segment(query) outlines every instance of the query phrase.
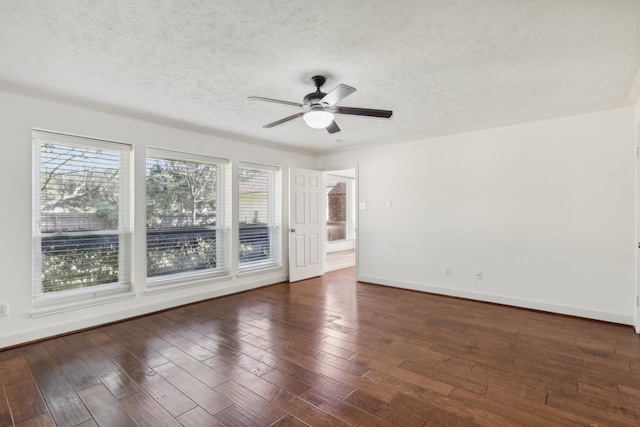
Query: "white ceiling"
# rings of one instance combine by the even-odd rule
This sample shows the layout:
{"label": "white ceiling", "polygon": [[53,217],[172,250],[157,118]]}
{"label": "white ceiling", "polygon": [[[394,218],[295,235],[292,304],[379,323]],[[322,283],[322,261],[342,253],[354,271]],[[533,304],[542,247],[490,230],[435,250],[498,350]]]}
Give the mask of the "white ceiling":
{"label": "white ceiling", "polygon": [[[630,104],[629,94],[640,65],[640,0],[413,0],[321,0],[231,0],[227,1],[179,0],[0,0],[0,84],[5,88],[47,94],[210,133],[315,152],[327,152],[365,145],[400,141]],[[301,102],[304,95],[314,90],[310,77],[318,73],[327,76],[326,93],[340,82],[359,89],[338,105],[394,110],[392,120],[339,116],[335,119],[343,131],[333,135],[306,127],[301,118],[268,130],[261,126],[297,112],[296,107],[246,100],[251,95]]]}

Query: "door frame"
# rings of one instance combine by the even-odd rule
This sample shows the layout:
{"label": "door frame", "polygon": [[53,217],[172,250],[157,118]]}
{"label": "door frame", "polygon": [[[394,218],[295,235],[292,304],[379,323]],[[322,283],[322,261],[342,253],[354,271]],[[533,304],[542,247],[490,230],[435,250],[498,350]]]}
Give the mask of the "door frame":
{"label": "door frame", "polygon": [[[360,239],[359,228],[360,219],[359,198],[359,164],[346,165],[328,166],[322,168],[323,176],[323,182],[325,179],[325,175],[332,171],[346,170],[350,169],[354,169],[354,192],[355,206],[356,206],[354,218],[355,226],[355,242],[354,246],[355,254],[355,274],[357,279],[359,272],[359,243]],[[325,262],[327,254],[326,247],[326,237],[327,233],[326,218],[322,224],[322,231],[325,241],[322,248],[323,268],[323,274],[325,273],[324,269],[326,264]]]}
{"label": "door frame", "polygon": [[636,243],[637,245],[635,261],[635,285],[634,311],[634,325],[636,333],[640,334],[640,123],[636,120],[635,132],[636,150],[636,169],[635,192],[636,197],[635,204],[635,211],[636,219],[635,223],[636,227]]}

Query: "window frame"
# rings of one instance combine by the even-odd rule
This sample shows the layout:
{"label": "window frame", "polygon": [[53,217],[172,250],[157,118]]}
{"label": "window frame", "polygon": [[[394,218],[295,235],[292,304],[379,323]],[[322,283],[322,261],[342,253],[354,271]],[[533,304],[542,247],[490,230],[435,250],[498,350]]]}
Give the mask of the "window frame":
{"label": "window frame", "polygon": [[[133,148],[130,144],[37,129],[33,128],[32,133],[32,286],[32,317],[50,314],[125,298],[132,297],[133,215],[132,208]],[[68,231],[59,231],[59,235],[78,236],[118,235],[118,278],[117,282],[49,292],[42,292],[42,242],[47,233],[41,233],[42,214],[41,209],[41,180],[42,164],[41,149],[44,144],[52,144],[75,148],[102,150],[119,153],[118,186],[118,230]]]}
{"label": "window frame", "polygon": [[151,158],[173,161],[193,162],[212,165],[216,166],[217,181],[216,196],[216,224],[215,228],[216,234],[216,268],[210,269],[195,270],[148,277],[147,260],[147,235],[148,231],[146,213],[145,214],[145,247],[144,268],[148,294],[205,283],[209,283],[213,280],[225,280],[230,278],[229,261],[231,251],[230,244],[230,181],[230,161],[227,159],[181,151],[147,146],[145,154],[145,200],[146,202],[147,178],[147,160]]}
{"label": "window frame", "polygon": [[[282,169],[278,166],[243,161],[238,163],[237,173],[238,185],[238,208],[235,214],[237,221],[237,235],[236,240],[238,244],[238,248],[237,252],[238,258],[237,265],[238,271],[238,275],[250,274],[272,269],[278,269],[282,268]],[[256,260],[243,263],[240,258],[241,243],[240,242],[240,220],[239,216],[242,211],[241,207],[239,178],[242,169],[251,170],[270,173],[269,177],[267,199],[267,216],[268,220],[267,227],[269,235],[269,252],[273,255],[265,260]]]}

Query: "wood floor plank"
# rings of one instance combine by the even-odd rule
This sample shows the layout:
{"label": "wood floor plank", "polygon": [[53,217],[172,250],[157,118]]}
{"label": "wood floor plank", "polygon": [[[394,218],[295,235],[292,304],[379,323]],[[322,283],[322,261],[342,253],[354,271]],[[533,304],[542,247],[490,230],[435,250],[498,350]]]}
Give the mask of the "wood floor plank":
{"label": "wood floor plank", "polygon": [[190,374],[174,364],[170,362],[155,368],[156,371],[183,393],[192,400],[212,415],[213,415],[234,404],[228,398],[220,394],[206,385]]}
{"label": "wood floor plank", "polygon": [[303,421],[312,426],[326,426],[345,427],[350,425],[334,415],[324,411],[305,401],[299,397],[292,395],[288,392],[282,391],[273,399],[273,403],[286,412]]}
{"label": "wood floor plank", "polygon": [[344,401],[349,403],[356,407],[387,421],[392,423],[396,423],[391,410],[389,409],[390,405],[389,403],[370,395],[363,391],[359,390],[354,390],[351,394],[344,399]]}
{"label": "wood floor plank", "polygon": [[275,345],[275,343],[266,339],[265,339],[260,336],[249,333],[238,338],[238,339],[251,345],[257,347],[261,349],[267,349]]}
{"label": "wood floor plank", "polygon": [[474,393],[461,389],[456,389],[452,392],[451,397],[471,407],[484,408],[492,413],[496,414],[517,425],[535,426],[544,427],[551,425],[558,426],[573,425],[565,420],[546,418],[535,413],[521,409],[514,405],[507,406],[502,402],[494,400],[486,396],[480,396]]}
{"label": "wood floor plank", "polygon": [[146,365],[152,368],[166,363],[168,360],[162,356],[158,352],[154,350],[143,341],[135,337],[124,330],[118,325],[112,325],[106,332],[111,338],[127,349],[127,351],[134,355]]}
{"label": "wood floor plank", "polygon": [[142,427],[155,427],[159,426],[174,427],[179,427],[180,423],[157,402],[144,392],[141,391],[120,400],[120,402],[127,411]]}
{"label": "wood floor plank", "polygon": [[10,427],[14,426],[13,418],[11,412],[5,387],[1,376],[0,379],[0,426],[6,426]]}
{"label": "wood floor plank", "polygon": [[217,419],[199,406],[177,417],[177,420],[185,427],[224,427],[224,424]]}
{"label": "wood floor plank", "polygon": [[160,353],[170,361],[195,377],[208,386],[212,388],[229,380],[230,378],[217,371],[206,364],[176,348],[168,348]]}
{"label": "wood floor plank", "polygon": [[632,397],[637,400],[640,400],[640,381],[637,386],[638,387],[631,387],[623,385],[618,385],[618,390],[620,394]]}
{"label": "wood floor plank", "polygon": [[357,361],[364,364],[371,369],[363,376],[379,383],[394,387],[399,390],[406,391],[413,386],[419,387],[422,391],[426,390],[430,390],[447,396],[453,390],[454,386],[445,382],[398,367],[386,364],[375,359],[361,357],[357,357]]}
{"label": "wood floor plank", "polygon": [[613,391],[589,384],[583,383],[579,383],[578,390],[578,394],[584,396],[582,400],[592,406],[595,406],[601,409],[618,413],[623,416],[635,420],[640,424],[640,401],[637,397],[620,394],[617,390]]}
{"label": "wood floor plank", "polygon": [[91,419],[75,427],[99,427],[95,420]]}
{"label": "wood floor plank", "polygon": [[80,352],[80,356],[100,380],[118,400],[140,391],[139,385],[118,366],[113,362],[99,349],[95,347],[90,349]]}
{"label": "wood floor plank", "polygon": [[341,370],[360,377],[370,370],[364,366],[323,351],[315,347],[314,347],[304,352],[305,355],[339,369]]}
{"label": "wood floor plank", "polygon": [[602,409],[604,408],[591,406],[591,399],[587,396],[583,396],[572,393],[564,393],[560,390],[549,394],[547,401],[547,406],[553,407],[564,411],[568,410],[573,413],[583,414],[590,419],[593,423],[607,425],[614,425],[622,427],[627,427],[638,426],[638,421],[628,418],[623,414],[619,413],[616,409],[610,408]]}
{"label": "wood floor plank", "polygon": [[585,417],[582,413],[578,414],[559,408],[552,407],[547,405],[547,397],[542,401],[531,399],[527,396],[502,389],[496,386],[490,386],[484,396],[485,397],[502,403],[503,407],[514,407],[527,412],[533,413],[550,420],[550,425],[571,425],[587,427],[593,427],[594,422],[591,418]]}
{"label": "wood floor plank", "polygon": [[13,348],[7,349],[0,351],[0,362],[6,360],[15,358],[20,357],[22,357],[22,348],[20,347],[17,347]]}
{"label": "wood floor plank", "polygon": [[[268,351],[252,347],[248,347],[241,350],[248,356],[257,361],[262,363],[267,366],[266,370],[270,368],[289,374],[293,372],[299,368],[299,366],[293,363],[283,359]],[[239,357],[241,354],[229,355],[220,354],[221,356],[229,358],[232,357]]]}
{"label": "wood floor plank", "polygon": [[100,381],[94,373],[86,364],[82,359],[77,357],[77,352],[71,348],[63,338],[57,338],[44,343],[50,355],[76,392],[95,385],[100,384]]}
{"label": "wood floor plank", "polygon": [[68,382],[65,376],[51,357],[43,343],[37,343],[24,348],[24,357],[31,371],[36,383],[46,402],[51,414],[58,425],[70,425],[74,426],[90,419],[91,416],[78,396],[75,391]]}
{"label": "wood floor plank", "polygon": [[271,427],[308,427],[308,424],[289,414],[286,415],[272,425]]}
{"label": "wood floor plank", "polygon": [[204,360],[215,356],[215,354],[169,328],[165,327],[165,323],[161,322],[159,318],[155,317],[156,318],[143,318],[139,319],[139,323],[145,328],[156,335],[162,336],[164,340],[199,360]]}
{"label": "wood floor plank", "polygon": [[[346,390],[350,388],[347,384],[359,389],[368,391],[369,393],[377,396],[384,400],[390,400],[395,392],[386,387],[368,379],[351,373],[302,354],[296,354],[292,355],[284,355],[280,357],[300,365],[309,373],[312,368],[315,375],[321,377],[329,378],[334,382]],[[293,374],[296,378],[302,371],[300,370]],[[300,379],[304,381],[304,378],[298,378]]]}
{"label": "wood floor plank", "polygon": [[[146,365],[126,348],[119,343],[113,340],[112,336],[104,333],[95,333],[88,337],[94,342],[100,342],[103,352],[132,379],[134,380],[139,387],[145,391],[161,405],[165,409],[175,417],[195,407],[197,405],[156,372]],[[167,363],[167,359],[157,354]],[[156,356],[153,356],[153,360],[158,360]]]}
{"label": "wood floor plank", "polygon": [[322,409],[355,426],[372,426],[389,427],[393,424],[368,412],[334,396],[311,388],[299,396],[304,400],[310,403],[316,407]]}
{"label": "wood floor plank", "polygon": [[157,352],[174,346],[161,337],[149,331],[140,325],[143,319],[133,319],[133,320],[119,324],[120,327],[126,332],[132,336],[145,343],[145,346],[148,347]]}
{"label": "wood floor plank", "polygon": [[292,374],[292,377],[302,382],[309,384],[313,384],[315,388],[326,392],[340,398],[344,398],[353,392],[354,388],[350,385],[346,385],[328,376],[326,376],[308,369],[300,368]]}
{"label": "wood floor plank", "polygon": [[100,384],[80,391],[79,390],[78,394],[90,412],[97,423],[102,427],[125,427],[129,426],[134,427],[139,425],[136,422],[122,406],[118,400],[114,397],[104,385]]}
{"label": "wood floor plank", "polygon": [[239,384],[232,380],[226,382],[215,387],[215,390],[228,398],[235,403],[238,407],[243,408],[257,419],[268,425],[273,423],[285,415],[286,413],[266,399]]}
{"label": "wood floor plank", "polygon": [[402,393],[398,393],[390,403],[389,407],[394,415],[405,412],[413,414],[410,422],[418,420],[432,421],[439,425],[453,425],[457,424],[464,425],[491,426],[520,426],[521,424],[510,421],[501,415],[490,411],[483,407],[477,408],[472,407],[465,402],[454,399],[446,398],[434,393],[427,392],[417,399]]}
{"label": "wood floor plank", "polygon": [[[446,371],[439,369],[435,366],[431,366],[431,363],[424,365],[418,362],[413,362],[405,361],[397,368],[408,371],[453,387],[459,387],[478,394],[482,394],[486,391],[487,385],[484,379],[480,380],[476,377],[468,374],[466,371],[456,372]],[[394,368],[394,372],[402,372]]]}
{"label": "wood floor plank", "polygon": [[237,338],[231,338],[225,334],[218,331],[201,337],[195,340],[195,342],[202,347],[210,351],[218,356],[233,358],[231,357],[237,357],[243,353],[238,347],[239,346]]}
{"label": "wood floor plank", "polygon": [[[263,375],[272,370],[272,367],[253,358],[245,354],[241,354],[235,357],[231,357],[219,356],[215,359],[219,360],[224,359],[228,362],[233,364],[247,371],[259,376]],[[208,363],[210,366],[212,365]]]}
{"label": "wood floor plank", "polygon": [[265,374],[260,377],[287,391],[292,394],[296,395],[300,395],[305,391],[310,388],[310,385],[302,381],[275,369]]}
{"label": "wood floor plank", "polygon": [[240,374],[235,376],[233,380],[244,387],[252,391],[265,399],[272,401],[274,397],[280,393],[281,388],[268,381],[249,372],[244,371]]}
{"label": "wood floor plank", "polygon": [[0,361],[0,379],[3,383],[9,407],[15,424],[19,424],[38,416],[49,412],[45,402],[34,380],[27,363],[22,356]]}
{"label": "wood floor plank", "polygon": [[216,414],[215,418],[222,422],[223,425],[230,427],[266,427],[269,425],[262,422],[241,407],[236,405],[233,405]]}
{"label": "wood floor plank", "polygon": [[58,425],[65,425],[63,424],[56,424],[50,413],[46,413],[33,418],[32,418],[17,425],[17,427],[55,427]]}
{"label": "wood floor plank", "polygon": [[569,376],[574,378],[580,374],[580,381],[584,383],[596,385],[602,388],[606,388],[614,392],[618,390],[618,386],[622,385],[630,387],[638,387],[640,384],[633,376],[629,375],[630,371],[618,370],[613,372],[609,369],[594,369],[591,365],[587,364],[578,367],[563,362],[559,362],[551,360],[544,360],[544,366],[556,373],[562,372]]}
{"label": "wood floor plank", "polygon": [[351,360],[358,355],[367,358],[374,359],[391,366],[398,366],[406,360],[394,354],[386,349],[383,351],[366,347],[366,346],[349,342],[333,336],[328,336],[322,341],[329,344],[346,350],[354,354],[348,359]]}

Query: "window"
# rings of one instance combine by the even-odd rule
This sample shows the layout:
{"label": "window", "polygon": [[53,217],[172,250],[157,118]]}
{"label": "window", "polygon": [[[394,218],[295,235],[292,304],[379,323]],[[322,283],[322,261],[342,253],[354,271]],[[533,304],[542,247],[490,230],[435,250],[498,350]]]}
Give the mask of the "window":
{"label": "window", "polygon": [[41,131],[33,131],[34,163],[33,195],[34,279],[34,298],[70,296],[96,296],[117,290],[128,290],[130,286],[130,261],[131,233],[129,209],[130,159],[131,146],[122,144]]}
{"label": "window", "polygon": [[228,161],[205,156],[155,149],[148,149],[146,163],[146,192],[147,276],[150,283],[162,281],[181,281],[211,276],[228,274],[227,258],[229,243],[229,234],[227,229],[226,198],[228,194]]}
{"label": "window", "polygon": [[277,266],[281,263],[280,243],[281,237],[281,174],[279,168],[270,166],[247,163],[242,163],[239,168],[238,177],[238,185],[239,256],[239,268],[241,272]]}

